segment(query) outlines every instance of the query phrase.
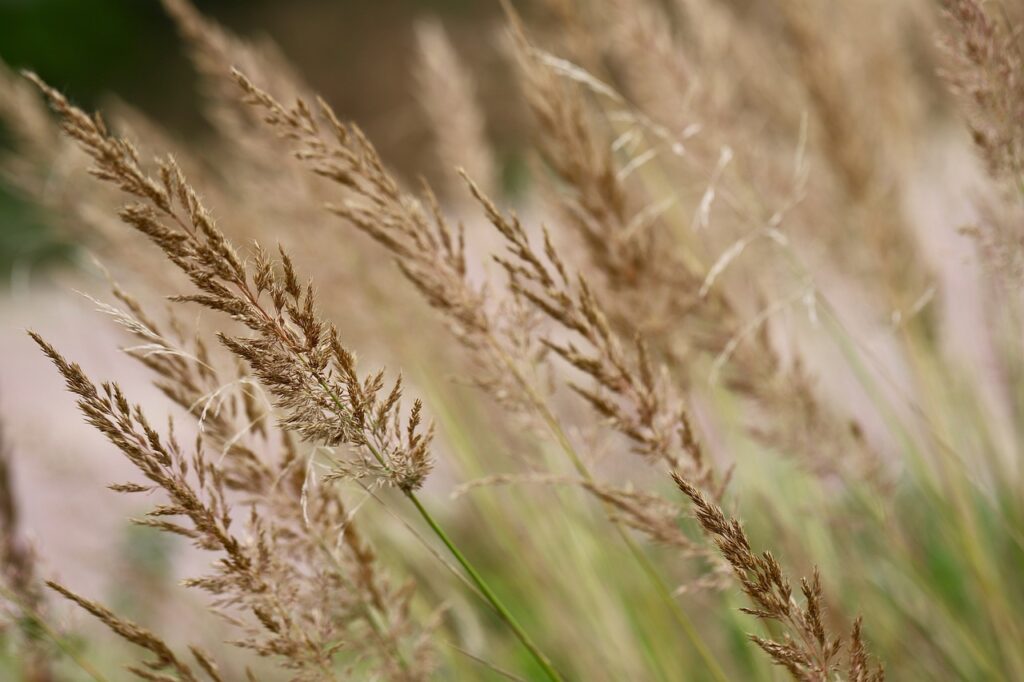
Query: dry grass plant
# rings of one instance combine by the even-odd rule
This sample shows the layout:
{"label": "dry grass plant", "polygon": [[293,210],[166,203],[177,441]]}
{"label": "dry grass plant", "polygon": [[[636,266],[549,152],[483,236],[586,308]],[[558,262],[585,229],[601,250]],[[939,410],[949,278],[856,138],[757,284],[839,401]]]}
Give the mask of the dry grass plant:
{"label": "dry grass plant", "polygon": [[[784,0],[763,7],[737,2],[543,2],[560,29],[534,31],[506,4],[502,44],[530,119],[536,206],[507,211],[471,64],[462,62],[439,22],[419,23],[415,99],[431,130],[438,169],[430,181],[406,182],[361,130],[311,91],[276,48],[235,37],[181,0],[164,0],[197,70],[215,143],[193,150],[121,104],[111,128],[29,72],[22,78],[0,64],[0,118],[12,141],[0,158],[4,178],[109,267],[111,295],[88,297],[130,340],[123,352],[146,369],[174,413],[164,429],[114,381],[98,382],[60,350],[65,340],[29,333],[59,372],[83,415],[136,470],[138,478],[109,487],[150,505],[135,524],[182,539],[210,558],[208,571],[184,579],[233,638],[228,644],[182,642],[50,579],[24,540],[9,453],[0,453],[0,547],[5,646],[17,651],[24,680],[53,680],[58,649],[83,676],[106,678],[68,643],[58,595],[146,654],[126,667],[137,679],[226,682],[239,669],[250,679],[658,679],[771,680],[775,665],[799,681],[878,682],[889,668],[891,678],[1015,679],[1024,673],[1020,538],[1020,429],[1003,429],[977,398],[988,390],[943,344],[950,324],[929,303],[947,263],[924,262],[907,198],[911,150],[937,141],[920,110],[940,65],[987,173],[973,236],[1000,290],[1013,291],[1021,276],[1022,62],[1015,16],[994,2],[949,0],[941,16],[943,57],[902,42],[909,33],[932,30],[932,11],[916,0],[897,2],[899,28],[864,37],[828,28],[837,15],[863,30],[879,3],[847,8]],[[987,306],[1007,414],[1023,415],[1017,297],[1003,309]],[[387,339],[393,316],[428,325],[424,307],[437,315],[449,338]],[[414,368],[405,375],[363,370],[356,349]],[[449,373],[489,398],[461,411]],[[887,366],[860,336],[886,334]],[[822,346],[846,365],[819,374]],[[841,309],[851,290],[869,322]],[[776,555],[807,576],[797,590]],[[853,380],[866,398],[837,401]],[[151,160],[128,135],[166,153]]]}

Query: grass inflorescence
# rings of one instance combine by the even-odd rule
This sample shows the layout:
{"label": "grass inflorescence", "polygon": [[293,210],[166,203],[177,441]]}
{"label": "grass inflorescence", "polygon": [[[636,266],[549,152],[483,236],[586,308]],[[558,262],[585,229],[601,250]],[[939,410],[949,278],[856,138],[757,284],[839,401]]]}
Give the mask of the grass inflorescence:
{"label": "grass inflorescence", "polygon": [[[74,605],[123,641],[127,672],[143,680],[341,679],[770,680],[877,682],[886,679],[1019,679],[1024,676],[1022,445],[1021,305],[1024,106],[1019,9],[975,0],[839,3],[616,0],[548,2],[526,21],[507,2],[492,43],[507,72],[486,75],[434,19],[417,23],[412,103],[429,131],[434,170],[416,181],[302,79],[278,49],[234,35],[182,0],[163,0],[197,70],[213,141],[199,150],[128,109],[91,115],[33,73],[0,68],[0,120],[12,143],[0,153],[1,177],[104,265],[105,285],[90,271],[76,273],[89,301],[127,339],[122,355],[144,371],[163,403],[78,365],[74,339],[29,331],[85,417],[134,472],[108,489],[131,500],[132,524],[176,540],[176,550],[204,561],[130,613],[76,588],[76,566],[53,570],[33,548],[15,471],[16,447],[0,438],[0,672],[34,681],[114,678],[99,630],[68,615]],[[480,78],[511,78],[531,163],[531,193],[514,201],[505,192]],[[947,225],[914,206],[926,197],[969,196],[974,223]],[[924,151],[973,148],[978,161],[937,175],[920,169]],[[185,625],[159,617],[166,593],[189,595]],[[964,319],[984,322],[975,356],[956,351]],[[940,239],[973,257],[971,265],[936,257]],[[974,299],[956,296],[970,278]]]}

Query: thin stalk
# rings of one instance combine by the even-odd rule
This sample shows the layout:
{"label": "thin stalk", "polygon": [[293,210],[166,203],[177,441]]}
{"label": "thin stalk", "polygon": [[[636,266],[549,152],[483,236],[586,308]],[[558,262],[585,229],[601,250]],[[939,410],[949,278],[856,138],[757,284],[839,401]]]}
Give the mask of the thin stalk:
{"label": "thin stalk", "polygon": [[469,590],[482,598],[476,586],[461,572],[443,556],[441,552],[430,543],[424,535],[405,518],[396,512],[378,495],[362,482],[357,483],[380,505],[382,509],[406,529],[424,548],[430,555]]}
{"label": "thin stalk", "polygon": [[[403,493],[412,503],[426,523],[446,547],[479,590],[481,594],[513,632],[544,672],[547,678],[553,682],[565,682],[555,669],[549,658],[541,651],[498,597],[475,567],[458,548],[444,530],[422,504],[413,490],[403,489]],[[347,412],[342,402],[318,374],[312,374],[343,415]],[[385,470],[390,469],[379,450],[367,441],[366,447]]]}
{"label": "thin stalk", "polygon": [[465,657],[487,668],[501,677],[518,682],[526,682],[526,681],[508,671],[504,670],[464,649],[460,647],[453,642],[445,642],[448,647]]}
{"label": "thin stalk", "polygon": [[[487,599],[476,582],[472,581],[447,561],[408,521],[390,509],[378,495],[364,485],[364,490],[376,500],[390,514],[410,532],[426,549],[436,559],[471,591],[481,598]],[[521,679],[504,670],[500,669],[494,664],[461,649],[451,642],[446,642],[449,646],[477,662],[490,668],[502,676],[517,680]]]}
{"label": "thin stalk", "polygon": [[404,494],[412,503],[424,520],[453,556],[487,600],[541,667],[548,679],[554,682],[562,682],[563,678],[555,669],[546,655],[540,651],[529,636],[474,566],[462,553],[421,502],[414,492],[406,490]]}
{"label": "thin stalk", "polygon": [[[504,621],[542,669],[550,682],[563,682],[563,679],[555,669],[549,658],[540,650],[475,567],[454,543],[450,537],[424,506],[413,490],[403,489],[403,493],[410,501],[427,524],[464,570],[484,598]],[[381,465],[387,469],[387,465],[378,449],[368,442],[367,447]]]}
{"label": "thin stalk", "polygon": [[[540,651],[475,568],[461,552],[420,502],[412,490],[403,490],[433,531],[467,573],[486,599],[510,628],[552,682],[563,682],[563,678],[556,671],[547,656]],[[238,281],[236,285],[241,294],[267,319],[276,330],[285,346],[291,349],[295,358],[314,379],[337,408],[339,417],[347,418],[349,414],[344,404],[321,375],[311,367],[286,331],[261,306],[244,281]],[[378,449],[372,443],[366,442],[365,446],[384,469],[390,472],[390,468]]]}

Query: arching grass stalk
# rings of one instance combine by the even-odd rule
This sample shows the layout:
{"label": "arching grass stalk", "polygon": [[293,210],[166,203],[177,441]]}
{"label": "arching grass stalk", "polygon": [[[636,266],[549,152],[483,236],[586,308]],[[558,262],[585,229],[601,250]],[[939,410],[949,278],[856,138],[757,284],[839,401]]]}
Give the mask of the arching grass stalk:
{"label": "arching grass stalk", "polygon": [[536,645],[511,613],[472,564],[458,548],[425,507],[413,491],[403,491],[424,520],[463,568],[484,597],[506,623],[542,669],[548,679],[557,682],[561,682],[563,678],[554,667],[550,660]]}
{"label": "arching grass stalk", "polygon": [[[471,582],[476,586],[480,593],[514,634],[551,682],[563,682],[563,678],[557,671],[549,658],[543,653],[475,567],[463,553],[411,489],[403,488],[402,493],[412,504],[431,530],[444,545],[466,573]],[[347,413],[343,403],[325,381],[314,372],[313,374],[319,384],[330,397],[342,415]],[[377,448],[367,441],[366,446],[383,469],[389,469],[388,464]]]}

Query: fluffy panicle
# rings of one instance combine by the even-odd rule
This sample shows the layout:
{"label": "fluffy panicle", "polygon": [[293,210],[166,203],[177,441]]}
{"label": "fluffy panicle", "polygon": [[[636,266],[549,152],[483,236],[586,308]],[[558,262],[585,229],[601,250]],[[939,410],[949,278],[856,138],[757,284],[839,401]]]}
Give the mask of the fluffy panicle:
{"label": "fluffy panicle", "polygon": [[621,340],[611,328],[583,275],[572,275],[545,232],[543,253],[534,249],[516,216],[507,217],[470,181],[471,190],[482,206],[488,219],[506,241],[508,255],[496,258],[507,273],[511,290],[529,302],[568,332],[578,335],[588,346],[579,348],[574,342],[544,338],[545,345],[594,382],[593,388],[572,383],[573,389],[589,402],[596,411],[635,444],[638,453],[671,469],[682,468],[706,484],[713,479],[712,467],[694,436],[689,417],[681,402],[669,400],[666,386],[649,357],[642,339],[637,339],[633,353],[627,353]]}
{"label": "fluffy panicle", "polygon": [[[580,70],[573,72],[573,66],[535,48],[527,39],[519,23],[513,18],[512,33],[522,86],[538,129],[538,147],[545,162],[565,185],[568,190],[557,199],[563,216],[579,235],[597,271],[607,278],[609,287],[621,291],[647,291],[647,296],[630,301],[641,308],[628,313],[623,309],[624,323],[643,329],[665,303],[650,295],[657,283],[667,284],[664,278],[673,276],[676,291],[695,293],[699,285],[699,278],[686,263],[673,259],[673,249],[665,244],[658,224],[658,210],[639,209],[613,156],[612,147],[596,130],[586,106],[581,85],[564,78],[559,69],[566,70],[596,87],[601,85]],[[686,309],[686,300],[678,302],[676,310]]]}
{"label": "fluffy panicle", "polygon": [[[98,619],[111,630],[125,640],[149,652],[153,658],[143,663],[142,667],[130,666],[126,669],[141,680],[179,680],[183,682],[198,682],[202,679],[208,679],[212,682],[224,682],[217,668],[210,656],[199,649],[192,646],[191,650],[197,666],[206,676],[199,674],[186,662],[177,656],[165,641],[150,631],[116,615],[101,604],[78,595],[59,583],[48,581],[46,585],[67,599],[75,603]],[[167,675],[168,671],[174,673],[174,678]]]}
{"label": "fluffy panicle", "polygon": [[996,188],[995,199],[980,203],[978,225],[965,231],[975,238],[985,262],[1014,289],[1024,277],[1023,243],[1024,205],[1020,182],[1024,167],[1024,83],[1020,75],[1024,64],[1019,47],[1019,31],[1012,30],[1001,15],[992,16],[995,5],[968,0],[950,0],[945,3],[944,31],[941,41],[948,63],[941,73],[959,102],[977,152],[983,161]]}
{"label": "fluffy panicle", "polygon": [[[884,125],[872,108],[865,107],[855,88],[859,74],[842,58],[840,41],[829,40],[827,26],[836,18],[827,16],[820,5],[802,0],[781,0],[778,5],[783,27],[783,36],[790,47],[815,120],[820,150],[838,182],[842,197],[836,202],[847,212],[849,225],[864,237],[858,244],[860,249],[867,247],[863,260],[868,273],[879,275],[880,290],[877,294],[892,311],[908,311],[931,283],[933,277],[920,254],[921,250],[900,201],[899,186],[893,175],[892,145],[886,145]],[[895,71],[906,67],[897,56],[889,56],[885,69]],[[890,87],[905,88],[905,84],[898,80]],[[913,99],[905,93],[900,101]]]}
{"label": "fluffy panicle", "polygon": [[247,101],[264,113],[266,123],[293,143],[294,154],[316,173],[334,182],[342,190],[341,198],[328,204],[328,209],[382,245],[429,305],[439,311],[460,343],[471,352],[475,367],[472,381],[521,414],[529,414],[538,389],[526,378],[544,351],[529,334],[536,325],[535,316],[517,301],[505,299],[493,304],[496,294],[471,281],[467,272],[464,226],[451,226],[430,189],[424,185],[422,199],[404,190],[387,170],[372,144],[357,127],[341,123],[327,104],[318,99],[316,112],[301,99],[288,109],[241,74],[235,75]]}
{"label": "fluffy panicle", "polygon": [[977,149],[995,180],[1016,186],[1024,169],[1024,127],[1021,122],[1024,115],[1024,81],[1021,76],[1024,65],[1018,45],[1019,35],[991,13],[995,5],[974,0],[948,0],[945,4],[946,29],[943,40],[949,63],[942,73],[959,99]]}
{"label": "fluffy panicle", "polygon": [[[825,474],[849,466],[863,475],[878,469],[873,454],[857,436],[859,428],[819,400],[810,377],[800,362],[784,365],[768,334],[767,319],[744,321],[738,308],[721,286],[714,286],[717,265],[705,270],[675,247],[660,242],[669,233],[660,213],[637,207],[637,194],[627,183],[640,158],[650,160],[658,150],[654,147],[623,165],[611,154],[615,144],[598,132],[587,113],[583,87],[601,95],[634,122],[633,133],[653,126],[628,109],[622,97],[581,69],[541,51],[528,42],[517,22],[512,24],[523,87],[537,123],[540,149],[544,158],[569,189],[559,199],[569,222],[583,232],[600,286],[607,287],[607,317],[611,326],[626,337],[640,332],[656,356],[666,357],[685,370],[672,378],[691,383],[695,378],[685,373],[696,354],[710,355],[728,387],[753,400],[771,418],[766,426],[753,421],[750,428],[755,437],[796,456],[811,469]],[[642,266],[633,275],[620,259],[631,253]],[[787,409],[794,393],[806,409]],[[658,303],[656,291],[671,292],[671,296]],[[830,443],[827,454],[822,451],[822,443]],[[701,204],[714,195],[705,193]],[[768,222],[781,220],[781,213]]]}
{"label": "fluffy panicle", "polygon": [[[166,440],[152,427],[138,406],[133,406],[116,384],[94,385],[78,365],[67,361],[60,353],[37,334],[29,333],[65,379],[67,389],[78,397],[78,404],[86,419],[115,445],[148,480],[147,486],[121,486],[127,491],[147,491],[153,488],[161,489],[167,496],[169,504],[159,506],[139,523],[190,538],[202,549],[224,553],[216,578],[209,579],[208,588],[217,595],[237,591],[236,599],[253,597],[257,600],[250,607],[255,611],[266,607],[259,595],[268,591],[268,585],[260,573],[253,548],[247,548],[231,532],[232,517],[225,499],[223,483],[218,470],[207,461],[200,443],[190,458],[170,435]],[[168,521],[173,517],[181,517],[185,523]]]}
{"label": "fluffy panicle", "polygon": [[[762,620],[777,622],[785,631],[783,639],[768,639],[755,635],[749,637],[778,665],[786,669],[794,679],[803,682],[825,682],[836,679],[840,672],[838,656],[842,646],[840,637],[831,638],[825,628],[820,577],[816,568],[811,580],[801,579],[801,591],[804,597],[804,606],[799,605],[793,595],[791,584],[773,555],[769,552],[755,555],[740,521],[728,517],[695,486],[677,473],[672,474],[679,489],[691,500],[696,518],[704,532],[716,545],[722,555],[732,568],[735,579],[755,607],[741,610]],[[861,622],[858,617],[853,628],[850,644],[848,681],[884,681],[884,671],[880,666],[871,670],[861,634]]]}
{"label": "fluffy panicle", "polygon": [[[345,204],[331,204],[331,209],[385,246],[429,303],[445,314],[462,343],[475,352],[481,372],[476,380],[503,400],[541,418],[594,493],[600,487],[570,444],[561,423],[533,379],[542,349],[554,351],[597,381],[597,390],[573,385],[613,426],[633,441],[637,451],[651,462],[686,470],[713,488],[713,470],[693,435],[689,419],[680,402],[674,405],[640,342],[635,354],[626,354],[583,279],[572,281],[552,242],[546,239],[543,258],[533,252],[518,221],[507,221],[473,181],[466,179],[487,217],[510,244],[511,257],[498,259],[509,275],[508,296],[515,306],[579,334],[594,347],[592,355],[548,337],[527,315],[525,323],[515,325],[514,334],[506,334],[466,279],[463,246],[453,253],[447,223],[431,194],[425,189],[433,221],[428,221],[420,200],[402,191],[397,181],[386,172],[375,150],[356,128],[342,124],[326,104],[319,102],[317,114],[301,100],[288,109],[239,74],[238,81],[249,102],[264,111],[267,123],[295,143],[296,154],[316,172],[335,181],[344,191]],[[629,523],[611,499],[595,494],[618,527],[650,523],[656,512]],[[640,500],[633,499],[632,511],[640,511]],[[638,528],[653,538],[650,528]]]}
{"label": "fluffy panicle", "polygon": [[[89,422],[109,439],[147,479],[147,484],[126,483],[111,487],[126,494],[159,490],[168,498],[136,523],[191,539],[198,548],[221,555],[211,574],[187,580],[186,584],[210,593],[215,608],[229,615],[240,610],[250,618],[237,645],[274,658],[305,680],[330,678],[333,658],[342,651],[372,652],[392,680],[414,679],[427,670],[425,653],[415,652],[421,667],[410,668],[405,639],[419,637],[408,615],[410,588],[392,588],[377,568],[374,553],[361,539],[339,498],[330,491],[311,491],[304,480],[284,485],[275,498],[276,481],[264,481],[263,488],[249,488],[251,511],[240,523],[234,519],[221,464],[205,455],[202,435],[189,456],[171,435],[163,437],[150,425],[139,406],[132,406],[117,384],[94,385],[77,364],[70,363],[34,332],[32,337],[56,365]],[[169,651],[152,649],[153,641],[99,607],[87,608],[124,637],[157,653],[163,664],[173,665]],[[234,526],[245,524],[250,540],[241,540]],[[326,538],[339,532],[343,542],[332,548]]]}
{"label": "fluffy panicle", "polygon": [[[138,201],[121,209],[122,219],[153,241],[192,282],[199,293],[176,298],[225,313],[249,330],[250,336],[220,334],[224,346],[249,365],[255,380],[243,374],[225,384],[201,341],[182,349],[180,332],[167,335],[130,295],[115,291],[125,309],[100,306],[143,344],[126,349],[156,374],[158,387],[195,417],[200,433],[194,453],[188,457],[172,437],[162,439],[114,383],[95,387],[77,365],[69,363],[39,337],[33,336],[60,369],[86,416],[149,478],[149,485],[119,484],[112,488],[127,493],[160,489],[170,498],[138,523],[192,539],[201,548],[222,554],[213,574],[187,582],[212,594],[217,610],[249,612],[250,620],[238,645],[277,659],[303,679],[329,678],[336,653],[370,654],[389,679],[417,679],[428,671],[429,647],[409,616],[412,589],[390,587],[368,546],[359,538],[335,490],[311,485],[285,434],[285,454],[265,459],[239,440],[249,431],[266,435],[255,393],[227,391],[230,383],[267,390],[282,413],[281,427],[319,445],[347,446],[357,454],[352,462],[338,465],[352,475],[373,477],[408,492],[420,486],[430,467],[430,428],[423,432],[418,401],[402,423],[399,382],[385,395],[383,373],[359,377],[352,352],[341,345],[336,329],[318,319],[312,286],[300,286],[291,259],[282,250],[277,263],[257,244],[252,267],[237,256],[171,158],[159,161],[157,177],[146,173],[133,146],[108,134],[101,121],[71,106],[61,95],[41,84],[67,131],[94,160],[93,173]],[[252,541],[242,541],[233,533],[229,490],[246,492],[251,511],[245,524]],[[209,459],[203,452],[212,443],[222,456]],[[230,409],[209,406],[211,400],[232,402]],[[340,533],[346,542],[333,546],[326,539]]]}
{"label": "fluffy panicle", "polygon": [[430,432],[420,434],[418,409],[414,409],[404,430],[399,425],[398,387],[382,400],[383,374],[361,377],[357,374],[354,354],[341,344],[337,330],[318,318],[312,284],[301,286],[289,257],[282,249],[278,264],[257,244],[252,268],[241,260],[172,159],[158,160],[158,178],[143,171],[137,151],[127,142],[109,135],[100,119],[87,116],[57,92],[37,81],[62,119],[62,127],[94,159],[93,173],[139,201],[122,208],[121,218],[156,244],[195,286],[199,293],[176,297],[229,315],[252,332],[247,338],[220,333],[221,342],[249,365],[257,378],[268,389],[285,415],[283,425],[311,441],[332,446],[346,444],[373,456],[358,458],[367,464],[356,472],[361,476],[372,476],[404,489],[417,489],[430,469]]}
{"label": "fluffy panicle", "polygon": [[[312,284],[301,285],[291,259],[283,249],[275,260],[256,244],[252,265],[241,260],[172,159],[156,160],[156,176],[146,173],[133,146],[108,134],[101,120],[84,114],[56,92],[31,75],[62,119],[62,127],[94,161],[93,173],[138,201],[122,208],[121,219],[152,240],[191,282],[198,293],[175,297],[223,313],[248,330],[249,335],[217,334],[223,345],[247,364],[283,414],[279,425],[318,446],[347,446],[354,456],[337,464],[330,477],[364,477],[399,489],[464,569],[466,574],[551,681],[561,680],[560,675],[415,495],[432,466],[429,449],[433,428],[421,429],[422,407],[416,400],[403,423],[399,380],[386,393],[383,371],[362,378],[357,372],[354,354],[341,343],[337,330],[319,318]],[[348,623],[369,624],[372,636],[363,639],[389,644],[408,631],[409,589],[390,600],[384,628],[359,590],[344,600],[345,573],[334,570],[299,579],[289,567],[309,566],[309,562],[290,563],[304,557],[287,546],[280,553],[270,549],[283,531],[253,508],[249,525],[254,536],[256,557],[241,568],[259,567],[251,577],[279,576],[287,594],[275,602],[250,609],[262,626],[263,639],[248,639],[240,643],[264,655],[280,655],[287,665],[327,672],[336,653],[346,648],[346,640],[337,636]],[[99,398],[80,372],[48,351],[68,378],[69,389],[79,394],[90,412],[100,412],[116,402],[119,412],[116,427],[131,432],[130,414],[149,436],[152,448],[164,451],[137,408],[130,411],[116,386],[104,389],[108,397]],[[420,677],[426,661],[429,638],[418,638],[410,661],[397,646],[386,647],[401,677]],[[220,596],[234,585],[216,576],[190,583]],[[215,538],[232,558],[228,566],[240,565],[225,526]],[[132,440],[98,418],[95,422],[118,446]],[[292,620],[306,617],[316,636],[302,632],[299,645]],[[459,248],[444,230],[440,238],[454,262]],[[341,610],[338,619],[322,619],[323,600]],[[378,162],[366,155],[357,160],[378,166],[375,179],[386,178]],[[387,197],[398,190],[379,183],[376,188]],[[303,494],[301,507],[306,525],[311,514]],[[322,509],[337,509],[337,498],[326,498]],[[339,138],[349,134],[336,120],[333,127]],[[196,539],[202,547],[211,544],[208,532]],[[258,591],[262,598],[276,598],[270,587]],[[139,460],[134,448],[122,448],[133,462]],[[311,608],[295,591],[321,605]],[[179,503],[167,511],[172,515],[187,507]],[[219,492],[223,489],[222,478],[211,475]],[[192,536],[179,525],[166,529]],[[202,473],[201,456],[196,454],[196,469]],[[234,606],[237,599],[229,595],[225,603]],[[183,479],[176,488],[188,490]],[[284,607],[296,603],[295,613]],[[308,112],[299,119],[312,120]]]}
{"label": "fluffy panicle", "polygon": [[277,96],[291,98],[307,90],[303,81],[270,41],[263,41],[257,44],[242,39],[232,34],[196,10],[189,0],[162,0],[165,9],[174,22],[189,48],[189,56],[199,75],[209,118],[221,134],[221,140],[248,162],[267,172],[279,157],[273,151],[273,141],[252,133],[260,124],[249,108],[238,101],[231,77],[232,66],[259,76]]}
{"label": "fluffy panicle", "polygon": [[[386,173],[374,149],[355,128],[345,127],[322,102],[321,113],[330,125],[331,138],[326,136],[309,108],[300,100],[293,109],[287,109],[239,74],[239,82],[250,101],[264,110],[269,124],[296,141],[299,156],[312,164],[315,171],[332,179],[347,190],[346,203],[332,209],[386,246],[396,257],[403,270],[432,303],[458,322],[465,339],[499,355],[499,370],[507,365],[508,352],[498,344],[486,311],[466,283],[464,256],[461,245],[456,251],[445,220],[431,200],[434,218],[432,227],[418,201],[401,191],[396,181]],[[614,405],[597,393],[578,388],[584,395],[634,441],[645,455],[679,466],[679,454],[672,449],[680,443],[691,449],[688,455],[701,476],[708,475],[702,452],[691,446],[688,423],[677,408],[662,406],[651,365],[642,349],[633,367],[627,367],[625,356],[582,278],[579,296],[573,297],[565,269],[549,240],[545,243],[546,265],[531,251],[519,222],[508,223],[472,182],[472,189],[487,211],[488,217],[511,244],[511,250],[527,267],[501,260],[512,281],[511,291],[571,330],[581,333],[604,357],[586,358],[576,348],[545,341],[545,345],[597,379],[600,386],[619,394],[632,403],[635,412]],[[531,282],[547,290],[539,292],[525,285]]]}
{"label": "fluffy panicle", "polygon": [[[676,200],[651,195],[642,179],[648,165],[656,165],[665,146],[681,149],[683,143],[631,107],[619,93],[580,66],[542,50],[531,43],[513,15],[511,29],[520,83],[534,119],[536,146],[544,162],[561,182],[561,190],[552,196],[562,222],[574,231],[586,249],[593,283],[608,293],[606,310],[610,322],[622,335],[642,334],[659,354],[676,355],[683,361],[695,351],[717,352],[724,344],[735,313],[719,289],[702,289],[705,272],[690,250],[690,236],[682,236],[667,218]],[[616,138],[616,122],[600,121],[601,106],[594,106],[588,95],[606,105],[608,119],[624,118],[623,133]],[[656,142],[648,145],[645,138],[652,137]]]}

